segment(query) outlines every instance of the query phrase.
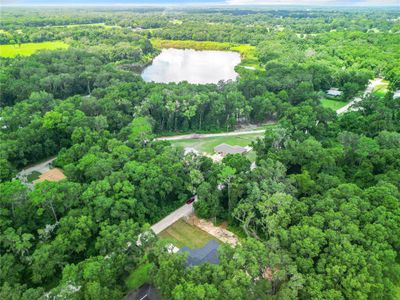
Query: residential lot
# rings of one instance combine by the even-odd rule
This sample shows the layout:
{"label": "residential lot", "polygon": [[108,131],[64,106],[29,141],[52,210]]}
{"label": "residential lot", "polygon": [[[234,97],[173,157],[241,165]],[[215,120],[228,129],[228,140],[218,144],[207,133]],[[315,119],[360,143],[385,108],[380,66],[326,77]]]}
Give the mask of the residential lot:
{"label": "residential lot", "polygon": [[337,100],[327,99],[323,99],[322,98],[321,103],[324,108],[330,108],[335,111],[346,105],[347,103],[343,101]]}
{"label": "residential lot", "polygon": [[176,246],[180,248],[184,246],[188,246],[190,248],[199,248],[204,246],[208,241],[212,240],[216,240],[216,238],[204,231],[195,226],[190,225],[181,219],[163,231],[159,234],[160,238],[169,240]]}

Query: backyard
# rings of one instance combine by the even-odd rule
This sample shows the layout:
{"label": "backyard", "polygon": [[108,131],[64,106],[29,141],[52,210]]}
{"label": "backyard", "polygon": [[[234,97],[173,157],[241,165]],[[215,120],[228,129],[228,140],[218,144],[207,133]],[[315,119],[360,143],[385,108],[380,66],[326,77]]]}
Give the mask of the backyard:
{"label": "backyard", "polygon": [[323,99],[322,98],[321,103],[324,108],[329,108],[336,111],[337,110],[346,105],[347,103],[343,101],[337,100],[327,99]]}
{"label": "backyard", "polygon": [[188,246],[190,248],[199,248],[204,246],[207,242],[211,240],[217,239],[204,231],[195,226],[189,224],[182,220],[179,220],[170,226],[159,234],[160,239],[165,239],[171,241],[176,247],[180,248],[184,246]]}

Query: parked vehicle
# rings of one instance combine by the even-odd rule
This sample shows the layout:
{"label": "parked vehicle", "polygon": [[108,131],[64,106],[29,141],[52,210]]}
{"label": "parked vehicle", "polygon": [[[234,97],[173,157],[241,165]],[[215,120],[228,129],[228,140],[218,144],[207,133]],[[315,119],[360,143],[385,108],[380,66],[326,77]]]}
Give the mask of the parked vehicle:
{"label": "parked vehicle", "polygon": [[190,204],[194,202],[196,198],[196,196],[193,196],[187,200],[186,203],[186,204]]}

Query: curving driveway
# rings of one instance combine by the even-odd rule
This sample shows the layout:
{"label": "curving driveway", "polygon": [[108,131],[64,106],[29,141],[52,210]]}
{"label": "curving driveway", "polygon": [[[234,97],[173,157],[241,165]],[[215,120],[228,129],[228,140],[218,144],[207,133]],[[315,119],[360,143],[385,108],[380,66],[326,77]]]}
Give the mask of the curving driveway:
{"label": "curving driveway", "polygon": [[341,114],[352,110],[357,110],[354,108],[352,108],[353,105],[358,102],[362,101],[363,97],[367,96],[369,93],[370,95],[377,85],[381,84],[383,79],[381,78],[375,78],[374,80],[370,80],[368,85],[365,91],[364,92],[362,97],[356,97],[350,102],[348,104],[337,110],[336,111],[337,114]]}

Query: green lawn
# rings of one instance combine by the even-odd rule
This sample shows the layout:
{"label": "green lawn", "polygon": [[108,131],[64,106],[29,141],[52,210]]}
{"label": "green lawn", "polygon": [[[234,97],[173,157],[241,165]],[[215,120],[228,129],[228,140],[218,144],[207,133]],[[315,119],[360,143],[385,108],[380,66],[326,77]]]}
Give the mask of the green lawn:
{"label": "green lawn", "polygon": [[193,139],[179,140],[171,141],[172,145],[178,147],[191,147],[197,150],[202,153],[205,152],[209,154],[214,154],[214,147],[220,144],[225,143],[233,146],[235,145],[242,146],[246,146],[251,144],[251,142],[264,135],[263,133],[256,133],[254,134],[250,134],[234,136],[211,137],[205,138]]}
{"label": "green lawn", "polygon": [[216,238],[210,235],[206,232],[202,230],[195,226],[189,224],[182,220],[178,220],[178,221],[160,233],[159,236],[160,238],[170,240],[176,247],[180,248],[184,246],[187,246],[191,248],[199,248],[204,246],[208,241],[212,240],[216,240]]}
{"label": "green lawn", "polygon": [[16,44],[8,45],[0,45],[0,56],[5,57],[14,57],[18,55],[27,56],[31,55],[37,51],[47,49],[45,50],[65,49],[69,47],[67,44],[61,41],[51,41],[53,42],[31,43]]}
{"label": "green lawn", "polygon": [[389,81],[383,80],[381,84],[377,85],[374,89],[372,93],[374,95],[383,98],[386,94],[388,90]]}
{"label": "green lawn", "polygon": [[33,171],[32,173],[27,176],[27,181],[31,183],[35,180],[39,179],[39,178],[41,174],[41,173],[37,171]]}
{"label": "green lawn", "polygon": [[126,280],[126,286],[127,286],[129,290],[134,290],[138,288],[145,283],[150,283],[150,279],[149,270],[151,269],[152,265],[151,263],[147,263],[140,266],[131,272]]}
{"label": "green lawn", "polygon": [[[264,135],[264,133],[248,133],[250,134],[231,136],[212,137],[193,139],[186,139],[170,141],[172,146],[185,148],[186,147],[194,148],[201,153],[214,154],[214,147],[218,145],[223,143],[228,144],[233,146],[236,145],[244,147],[249,145],[258,138],[262,138]],[[247,131],[254,131],[262,129],[267,130],[277,125],[271,124],[266,124]],[[251,151],[245,155],[252,162],[256,160],[256,155],[254,151]]]}
{"label": "green lawn", "polygon": [[330,108],[336,111],[338,109],[339,109],[347,104],[347,103],[342,101],[336,100],[326,99],[322,99],[321,102],[322,106],[326,108]]}

